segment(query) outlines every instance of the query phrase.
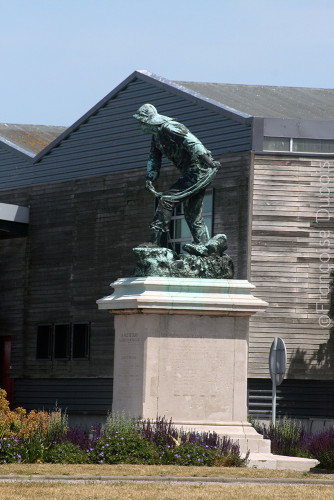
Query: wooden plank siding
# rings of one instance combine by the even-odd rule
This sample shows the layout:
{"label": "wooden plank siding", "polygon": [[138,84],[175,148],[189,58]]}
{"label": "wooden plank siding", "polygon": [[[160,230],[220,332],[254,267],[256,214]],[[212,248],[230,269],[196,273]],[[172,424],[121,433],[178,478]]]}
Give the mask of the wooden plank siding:
{"label": "wooden plank siding", "polygon": [[214,191],[214,206],[213,211],[214,217],[213,234],[226,233],[228,246],[227,253],[233,260],[235,271],[235,278],[240,279],[247,279],[248,251],[248,217],[249,195],[249,182],[251,154],[249,152],[238,154],[227,154],[219,157],[222,167],[216,176],[212,184]]}
{"label": "wooden plank siding", "polygon": [[24,351],[24,341],[23,337],[24,325],[24,302],[25,280],[25,269],[27,238],[21,238],[3,239],[0,240],[0,271],[1,275],[0,298],[0,337],[4,337],[8,336],[12,338],[12,347],[11,364],[13,372],[20,373],[22,354]]}
{"label": "wooden plank siding", "polygon": [[15,384],[15,393],[14,406],[22,405],[26,410],[39,409],[52,411],[57,407],[67,411],[71,415],[75,414],[86,415],[101,415],[105,416],[112,407],[112,392],[113,394],[112,379],[103,378],[95,379],[82,378],[80,379],[67,378],[69,379],[55,379],[51,380],[43,379],[17,380]]}
{"label": "wooden plank siding", "polygon": [[[140,219],[147,227],[153,211],[153,202],[150,194],[143,189],[138,193],[138,185],[144,186],[145,169],[131,171],[131,179],[127,172],[85,179],[31,186],[28,195],[21,190],[21,196],[31,206],[29,240],[26,262],[25,319],[24,337],[25,341],[24,356],[20,355],[21,369],[13,372],[14,376],[34,378],[97,377],[113,377],[113,321],[111,316],[98,311],[95,300],[111,292],[109,284],[120,276],[129,276],[134,266],[131,248],[143,239],[143,229],[135,226]],[[84,322],[91,322],[90,360],[54,361],[36,359],[36,341],[37,325],[43,323]],[[147,211],[147,203],[152,203],[152,211]],[[10,200],[15,195],[11,191]]]}
{"label": "wooden plank siding", "polygon": [[[10,336],[13,340],[11,348],[11,365],[13,372],[20,373],[22,354],[24,351],[24,340],[23,336],[24,326],[24,306],[25,274],[27,241],[26,237],[7,238],[5,232],[0,240],[0,273],[1,277],[0,292],[0,337]],[[0,141],[0,178],[9,175],[16,175],[17,172],[26,169],[31,165],[32,159],[22,153]],[[24,205],[23,200],[26,200],[26,196],[17,196],[0,196],[0,201],[6,203]]]}
{"label": "wooden plank siding", "polygon": [[268,358],[271,341],[277,336],[283,338],[287,346],[288,362],[287,377],[293,379],[332,379],[334,374],[334,349],[333,340],[334,330],[327,325],[320,326],[319,320],[325,322],[328,309],[328,300],[329,266],[333,267],[333,255],[334,239],[333,224],[334,160],[316,157],[290,157],[257,154],[254,158],[253,167],[253,180],[251,233],[250,281],[257,286],[255,295],[269,302],[267,310],[252,317],[250,323],[249,377],[269,378]]}
{"label": "wooden plank siding", "polygon": [[[154,197],[144,189],[146,168],[128,171],[114,172],[106,175],[32,186],[27,190],[23,188],[2,192],[2,200],[30,206],[29,240],[23,239],[8,240],[7,246],[0,244],[1,262],[6,262],[5,255],[12,260],[10,265],[6,264],[8,276],[8,287],[13,287],[15,281],[21,293],[21,300],[14,301],[21,319],[16,325],[17,330],[13,344],[13,377],[22,378],[113,377],[113,320],[111,316],[98,310],[95,301],[112,292],[108,285],[117,278],[131,275],[136,263],[131,249],[149,238],[149,227],[154,211]],[[214,233],[224,232],[228,235],[229,253],[236,264],[236,277],[245,277],[247,260],[247,219],[249,163],[249,153],[234,155],[224,155],[221,159],[223,165],[214,182]],[[90,360],[66,361],[36,360],[36,343],[37,325],[45,323],[82,322],[91,322]],[[173,166],[164,165],[157,189],[165,190],[177,179],[178,173]],[[11,308],[6,308],[4,315],[11,316]],[[17,247],[22,254],[18,255],[13,251]],[[16,315],[9,320],[15,323]],[[17,274],[21,279],[13,280]]]}

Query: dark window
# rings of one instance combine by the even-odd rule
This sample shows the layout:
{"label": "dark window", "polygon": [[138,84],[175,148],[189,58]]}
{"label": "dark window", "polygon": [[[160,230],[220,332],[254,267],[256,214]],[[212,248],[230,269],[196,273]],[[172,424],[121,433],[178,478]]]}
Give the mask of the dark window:
{"label": "dark window", "polygon": [[64,323],[60,324],[42,324],[37,326],[37,335],[36,358],[39,359],[60,359],[64,360],[75,359],[89,359],[90,323]]}
{"label": "dark window", "polygon": [[89,355],[89,324],[85,323],[76,323],[72,325],[72,359],[87,359]]}
{"label": "dark window", "polygon": [[56,324],[54,331],[54,359],[69,359],[70,349],[69,350],[70,344],[70,324]]}
{"label": "dark window", "polygon": [[51,359],[52,334],[52,324],[46,324],[44,325],[38,325],[37,330],[37,338],[36,359]]}

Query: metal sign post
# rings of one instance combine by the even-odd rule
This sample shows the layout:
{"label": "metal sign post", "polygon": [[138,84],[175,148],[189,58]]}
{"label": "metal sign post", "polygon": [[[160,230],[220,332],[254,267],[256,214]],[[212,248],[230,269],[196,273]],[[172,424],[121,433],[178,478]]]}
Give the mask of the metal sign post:
{"label": "metal sign post", "polygon": [[276,337],[273,342],[271,346],[269,358],[269,369],[272,382],[272,421],[274,428],[276,423],[276,387],[281,384],[284,378],[286,367],[287,356],[286,355],[286,347],[284,342],[280,337]]}

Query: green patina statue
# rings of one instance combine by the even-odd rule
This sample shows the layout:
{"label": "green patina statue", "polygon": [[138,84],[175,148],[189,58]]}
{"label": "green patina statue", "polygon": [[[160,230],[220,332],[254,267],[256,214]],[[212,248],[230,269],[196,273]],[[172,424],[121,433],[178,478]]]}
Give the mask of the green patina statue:
{"label": "green patina statue", "polygon": [[[211,152],[207,150],[197,137],[190,132],[187,127],[171,118],[159,114],[154,106],[150,104],[143,104],[134,116],[138,121],[144,134],[152,133],[151,148],[147,165],[146,186],[158,197],[159,201],[153,221],[150,227],[153,231],[151,242],[159,246],[162,233],[168,232],[173,209],[182,201],[184,205],[184,214],[195,244],[206,244],[209,239],[209,233],[202,217],[203,201],[206,187],[212,180],[221,164],[212,158]],[[166,156],[182,174],[166,193],[157,193],[154,189],[152,183],[159,177],[162,155]]]}
{"label": "green patina statue", "polygon": [[[135,271],[135,276],[157,276],[227,278],[233,277],[233,264],[230,258],[223,253],[227,248],[225,235],[217,235],[210,240],[209,233],[202,216],[203,202],[206,188],[214,178],[221,164],[213,158],[210,151],[203,145],[199,139],[190,132],[186,126],[169,117],[158,114],[157,109],[151,104],[143,104],[133,116],[137,119],[144,134],[152,134],[151,148],[147,164],[146,181],[146,186],[158,199],[158,205],[151,225],[152,233],[150,242],[142,244],[134,250],[137,260],[137,267]],[[176,256],[171,250],[160,248],[161,237],[163,233],[168,233],[173,210],[179,203],[183,203],[185,219],[188,225],[194,241],[183,246],[188,255]],[[181,175],[168,191],[159,194],[154,188],[153,183],[159,176],[163,154],[176,166]]]}

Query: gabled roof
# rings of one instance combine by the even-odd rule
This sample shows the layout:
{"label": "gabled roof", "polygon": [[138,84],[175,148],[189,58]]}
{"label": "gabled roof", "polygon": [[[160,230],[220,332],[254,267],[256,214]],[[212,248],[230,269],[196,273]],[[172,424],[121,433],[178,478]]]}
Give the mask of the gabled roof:
{"label": "gabled roof", "polygon": [[60,134],[66,130],[66,127],[58,126],[32,125],[9,124],[5,123],[0,123],[0,140],[8,146],[10,146],[24,153],[30,157],[33,157],[46,147],[50,143],[56,139]]}
{"label": "gabled roof", "polygon": [[[289,132],[291,136],[295,135],[295,128],[298,132],[300,125],[300,121],[304,121],[307,130],[304,137],[312,137],[315,129],[320,130],[319,138],[332,137],[334,124],[334,89],[322,89],[245,85],[206,83],[172,81],[144,70],[134,72],[107,95],[77,121],[37,154],[34,159],[34,164],[48,153],[82,125],[111,99],[137,79],[149,82],[189,101],[196,102],[202,106],[244,125],[254,125],[256,119],[257,127],[270,136],[282,136],[282,130],[285,137],[286,120],[291,120]],[[263,118],[266,122],[265,130],[260,123]],[[329,129],[324,122],[331,122]],[[273,130],[268,131],[273,124]]]}
{"label": "gabled roof", "polygon": [[246,85],[211,83],[189,82],[175,82],[187,89],[242,112],[255,117],[288,119],[307,120],[321,120],[325,121],[334,120],[334,89],[326,89],[295,87],[261,86],[257,85]]}
{"label": "gabled roof", "polygon": [[199,102],[202,106],[213,110],[218,113],[230,118],[240,123],[250,125],[252,118],[250,115],[242,111],[237,110],[230,107],[203,95],[197,95],[197,93],[177,83],[159,76],[146,70],[137,70],[130,75],[92,108],[51,143],[34,158],[34,162],[37,162],[65,139],[74,131],[76,130],[101,108],[111,99],[115,97],[118,93],[124,89],[132,82],[138,79],[152,83],[158,87],[163,88],[177,95],[182,95],[183,98],[195,102]]}

